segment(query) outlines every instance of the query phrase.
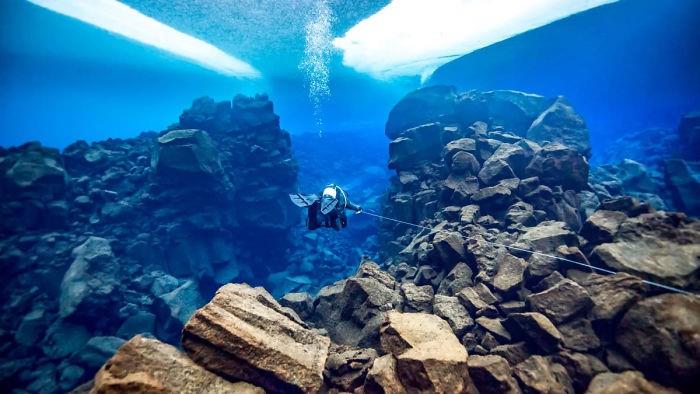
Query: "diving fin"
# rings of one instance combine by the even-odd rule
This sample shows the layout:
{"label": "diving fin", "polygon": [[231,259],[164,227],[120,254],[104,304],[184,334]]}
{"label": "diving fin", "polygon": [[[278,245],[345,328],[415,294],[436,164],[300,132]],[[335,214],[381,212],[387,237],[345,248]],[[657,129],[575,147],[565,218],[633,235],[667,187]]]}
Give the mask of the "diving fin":
{"label": "diving fin", "polygon": [[298,193],[289,194],[290,200],[296,205],[303,208],[311,206],[314,202],[318,200],[318,197],[314,194],[306,195]]}

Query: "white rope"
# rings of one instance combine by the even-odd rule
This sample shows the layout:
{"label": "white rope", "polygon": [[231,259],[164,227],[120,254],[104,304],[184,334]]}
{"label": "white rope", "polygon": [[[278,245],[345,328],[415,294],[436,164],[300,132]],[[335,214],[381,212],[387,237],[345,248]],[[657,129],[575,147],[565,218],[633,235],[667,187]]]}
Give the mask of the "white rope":
{"label": "white rope", "polygon": [[[497,243],[484,240],[484,242],[497,247],[502,247],[510,249],[551,258],[581,266],[594,270],[608,274],[616,274],[617,272],[603,268],[594,266],[569,259],[539,252],[512,246]],[[641,279],[643,283],[670,291],[697,297],[700,297],[700,295],[695,293],[691,292],[675,287],[648,280]],[[382,219],[391,221],[411,226],[425,230],[432,231],[432,228],[396,219],[383,216],[369,211],[363,210],[362,213]],[[438,230],[438,232],[447,232],[444,230]]]}

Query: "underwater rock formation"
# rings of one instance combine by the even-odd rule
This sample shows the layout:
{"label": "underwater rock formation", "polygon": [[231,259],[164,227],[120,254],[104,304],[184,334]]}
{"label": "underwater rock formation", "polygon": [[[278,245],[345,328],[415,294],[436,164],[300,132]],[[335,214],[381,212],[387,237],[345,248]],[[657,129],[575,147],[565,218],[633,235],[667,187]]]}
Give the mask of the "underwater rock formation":
{"label": "underwater rock formation", "polygon": [[653,129],[627,134],[611,144],[602,152],[599,162],[607,163],[592,168],[590,181],[599,200],[624,195],[630,195],[646,202],[660,210],[670,210],[677,209],[695,217],[700,217],[700,200],[698,196],[700,192],[700,139],[697,134],[700,129],[700,113],[696,111],[686,114],[681,120],[676,130]]}
{"label": "underwater rock formation", "polygon": [[[208,98],[196,99],[191,108],[183,112],[179,123],[160,133],[145,133],[130,139],[113,139],[91,143],[79,141],[65,148],[63,152],[32,143],[0,151],[0,261],[7,275],[2,291],[2,322],[3,351],[0,380],[3,387],[43,388],[43,392],[66,391],[91,378],[99,367],[124,340],[145,332],[167,343],[178,343],[183,325],[220,285],[238,280],[260,284],[270,273],[285,269],[291,227],[298,223],[298,211],[288,202],[287,193],[296,190],[297,166],[292,154],[289,134],[280,128],[270,100],[264,94],[253,97],[238,96],[231,101],[216,102]],[[97,348],[101,357],[82,357]],[[95,338],[115,338],[102,343]]]}
{"label": "underwater rock formation", "polygon": [[[227,106],[200,99],[181,119],[181,125],[158,136],[150,135],[150,149],[159,149],[155,164],[165,157],[181,157],[152,167],[153,155],[140,160],[151,168],[141,179],[152,186],[145,190],[134,181],[130,189],[159,209],[154,220],[164,220],[151,236],[134,237],[139,246],[125,244],[126,227],[115,233],[115,224],[134,220],[117,202],[125,199],[104,192],[100,210],[84,209],[83,217],[96,218],[92,228],[113,230],[81,237],[52,232],[34,241],[18,238],[2,254],[21,263],[27,251],[45,256],[57,247],[62,265],[44,275],[71,270],[64,286],[53,285],[53,295],[67,294],[61,308],[39,289],[15,294],[6,310],[23,318],[7,331],[21,345],[1,370],[10,382],[27,382],[30,390],[53,381],[55,391],[69,389],[96,372],[94,380],[79,390],[119,390],[132,383],[146,389],[157,386],[166,392],[186,391],[195,384],[221,391],[401,393],[421,392],[520,393],[692,392],[700,375],[698,307],[700,223],[682,213],[661,211],[619,191],[605,195],[613,183],[596,182],[588,163],[589,148],[583,120],[564,100],[510,91],[460,93],[449,87],[431,87],[411,93],[391,111],[385,132],[390,137],[388,166],[396,172],[384,197],[381,215],[419,225],[381,221],[381,259],[363,259],[354,274],[322,288],[316,295],[295,291],[274,299],[267,290],[238,282],[248,281],[243,265],[211,265],[225,279],[210,302],[201,307],[206,275],[187,275],[196,260],[180,260],[145,274],[139,264],[122,254],[141,256],[142,261],[169,259],[167,252],[153,258],[151,241],[171,231],[209,230],[212,235],[230,223],[227,217],[215,216],[198,196],[205,190],[230,204],[243,204],[239,186],[277,178],[254,168],[236,167],[234,150],[220,150],[220,138],[234,138],[243,126],[258,131],[277,124],[263,99],[237,99],[231,106],[249,114],[233,116]],[[181,237],[177,257],[189,248],[227,255],[229,243]],[[88,324],[73,317],[96,309],[93,298],[121,313],[111,321]],[[131,279],[129,289],[105,279],[100,261],[114,261]],[[192,206],[160,206],[165,198],[195,199],[199,209],[182,220],[174,219]],[[293,160],[288,152],[276,156],[282,168],[293,173]],[[45,358],[37,360],[27,355],[39,340]],[[93,167],[66,159],[65,172]],[[634,163],[625,163],[625,173],[641,185]],[[161,342],[140,336],[139,326],[150,327]],[[221,204],[219,214],[236,215],[236,224],[247,220],[236,212]],[[185,172],[199,174],[185,190],[181,185]],[[233,244],[237,248],[254,244],[242,234]],[[164,370],[163,364],[189,377],[183,381]],[[101,369],[94,363],[121,346]],[[257,231],[284,231],[263,221]],[[118,325],[121,339],[104,335]],[[266,186],[281,193],[287,183]],[[182,352],[162,342],[181,342]],[[200,154],[216,146],[217,157]],[[21,372],[28,364],[41,373]],[[114,154],[90,154],[91,160]],[[82,278],[90,278],[90,285],[80,286]],[[99,194],[84,192],[91,200]]]}

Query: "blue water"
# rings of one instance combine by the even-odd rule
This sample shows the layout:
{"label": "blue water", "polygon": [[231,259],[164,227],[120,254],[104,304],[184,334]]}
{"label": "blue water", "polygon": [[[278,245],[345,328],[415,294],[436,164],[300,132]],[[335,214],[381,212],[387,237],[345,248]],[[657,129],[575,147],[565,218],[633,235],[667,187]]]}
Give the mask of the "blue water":
{"label": "blue water", "polygon": [[[179,296],[190,310],[200,306],[222,283],[217,279],[238,269],[233,279],[267,287],[276,297],[290,291],[317,292],[321,287],[351,275],[363,258],[377,259],[382,255],[379,225],[373,216],[350,214],[348,229],[307,231],[304,212],[287,201],[288,192],[317,193],[328,183],[341,184],[352,200],[370,212],[381,212],[382,200],[395,172],[387,170],[388,142],[384,130],[389,112],[402,97],[418,88],[441,84],[457,86],[459,90],[513,89],[552,97],[563,94],[587,123],[593,150],[590,162],[596,165],[629,157],[653,166],[672,156],[678,123],[687,112],[700,109],[700,0],[624,0],[566,18],[465,55],[441,66],[423,83],[417,75],[381,81],[343,66],[340,53],[332,52],[328,65],[330,95],[315,109],[309,99],[307,81],[298,66],[305,38],[283,36],[286,23],[301,23],[298,15],[263,21],[251,37],[286,37],[269,48],[254,40],[242,46],[240,57],[249,56],[262,73],[261,79],[237,79],[193,64],[176,56],[20,0],[0,1],[0,170],[13,148],[31,140],[61,150],[80,140],[106,143],[95,146],[116,157],[114,168],[81,168],[71,175],[64,217],[44,217],[32,209],[50,202],[51,196],[41,196],[25,205],[24,196],[0,195],[1,213],[22,212],[11,220],[41,223],[63,219],[65,227],[24,228],[0,242],[0,261],[11,273],[1,301],[12,318],[0,326],[3,342],[0,352],[13,350],[11,358],[0,357],[0,372],[15,368],[8,384],[23,388],[30,384],[57,384],[69,363],[85,366],[79,356],[88,337],[119,336],[116,329],[136,310],[165,316],[167,332],[152,331],[163,340],[178,344],[181,326],[170,324],[169,309],[160,304],[148,281],[159,275],[169,291],[192,279],[199,290]],[[265,127],[228,146],[226,163],[232,166],[230,185],[236,199],[199,189],[170,191],[154,177],[151,162],[156,137],[178,121],[180,114],[201,96],[230,101],[236,94],[251,95],[267,93],[286,133],[273,127],[277,140],[266,140]],[[60,281],[72,261],[71,250],[92,233],[114,240],[115,258],[135,264],[123,267],[124,283],[134,284],[123,299],[111,299],[94,310],[111,315],[97,322],[83,316],[73,319],[78,326],[65,328],[57,313]],[[187,11],[205,11],[210,2],[128,0],[124,3],[150,8],[153,18],[170,17],[186,32],[216,44],[237,41],[187,29]],[[388,1],[331,2],[338,14],[332,33],[338,37],[354,24],[377,11]],[[23,317],[36,308],[47,311],[45,320],[38,323],[36,342],[14,347],[14,333]],[[67,353],[47,361],[43,341],[56,333],[70,335],[65,343],[81,343]],[[672,208],[677,208],[658,168],[648,174],[656,183],[630,191],[643,195],[652,190]],[[218,33],[239,33],[235,18],[227,28],[218,16],[201,13],[191,15],[201,29],[209,17]],[[101,363],[93,363],[73,380],[50,392],[64,391],[89,379]],[[201,267],[178,267],[184,274],[166,269],[171,258],[186,266],[190,260],[203,259]],[[137,213],[117,210],[123,198],[145,209]],[[108,207],[119,226],[105,225]],[[218,133],[219,142],[239,137],[235,134]],[[270,176],[247,177],[249,168]],[[254,158],[256,149],[268,155],[258,163]],[[623,158],[609,150],[627,146]],[[660,149],[647,150],[658,135]],[[239,211],[252,225],[237,223]],[[262,20],[274,13],[259,9]],[[276,159],[293,156],[296,164]],[[655,151],[654,158],[644,157],[646,151]],[[158,218],[139,218],[145,212]],[[45,376],[32,372],[46,368]],[[85,234],[70,234],[76,227]],[[155,132],[135,139],[143,131]],[[184,219],[176,216],[182,207]]]}

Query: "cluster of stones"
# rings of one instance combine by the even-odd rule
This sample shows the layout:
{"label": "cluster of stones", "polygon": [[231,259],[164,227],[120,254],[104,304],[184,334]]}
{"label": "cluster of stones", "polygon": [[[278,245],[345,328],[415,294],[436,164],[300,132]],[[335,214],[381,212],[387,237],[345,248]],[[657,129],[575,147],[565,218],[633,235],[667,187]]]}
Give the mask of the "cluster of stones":
{"label": "cluster of stones", "polygon": [[90,378],[103,362],[127,339],[138,333],[149,333],[166,342],[178,343],[183,324],[221,285],[234,280],[263,281],[272,272],[287,268],[286,253],[291,226],[298,223],[299,213],[288,201],[287,194],[296,188],[297,166],[292,154],[289,133],[280,129],[279,120],[267,96],[236,97],[231,101],[216,102],[208,98],[197,99],[174,126],[160,133],[145,133],[133,139],[112,139],[89,144],[80,140],[61,151],[32,143],[0,151],[0,258],[6,279],[2,289],[0,379],[3,387],[50,393],[65,391]]}
{"label": "cluster of stones", "polygon": [[[262,289],[232,284],[221,288],[210,304],[196,312],[185,327],[181,343],[190,360],[233,385],[250,384],[269,392],[440,393],[673,393],[693,390],[699,383],[700,301],[697,296],[666,292],[644,281],[653,280],[695,292],[700,288],[700,223],[680,213],[661,212],[630,197],[608,199],[583,209],[593,191],[588,181],[587,140],[571,141],[572,135],[585,136],[584,124],[562,98],[552,100],[516,92],[458,93],[441,87],[414,92],[397,105],[387,123],[388,134],[394,135],[390,147],[390,166],[398,171],[387,196],[384,214],[426,226],[423,230],[403,225],[385,226],[384,269],[372,261],[364,261],[354,275],[321,289],[315,297],[305,293],[289,293],[276,301]],[[137,358],[125,363],[132,370],[114,369],[122,351],[97,374],[93,388],[100,392],[108,376],[128,377],[123,384],[151,384],[170,389],[178,384],[146,372],[161,369]],[[591,266],[622,272],[603,276]]]}
{"label": "cluster of stones", "polygon": [[596,194],[602,198],[621,195],[630,195],[648,202],[656,208],[662,210],[677,209],[695,217],[700,217],[700,112],[695,111],[685,115],[681,120],[677,129],[653,129],[624,135],[605,148],[599,161],[610,163],[591,168],[591,178]]}

